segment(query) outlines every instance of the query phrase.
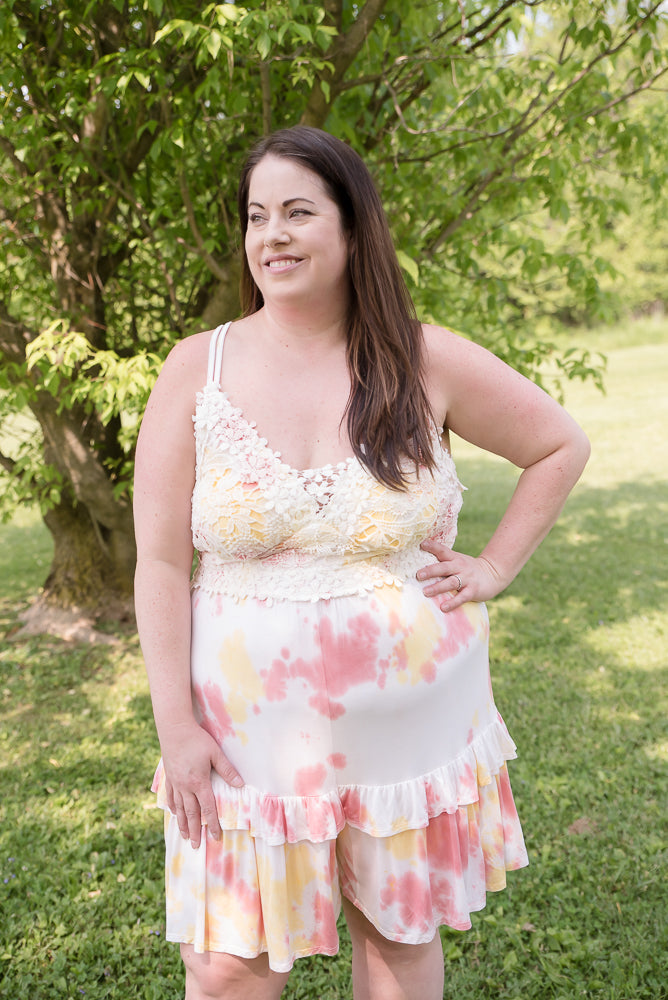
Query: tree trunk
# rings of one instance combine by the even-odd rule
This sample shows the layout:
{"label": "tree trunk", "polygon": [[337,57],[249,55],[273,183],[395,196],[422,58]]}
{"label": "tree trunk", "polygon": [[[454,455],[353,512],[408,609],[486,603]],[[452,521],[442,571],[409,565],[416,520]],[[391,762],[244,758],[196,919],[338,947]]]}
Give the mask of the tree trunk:
{"label": "tree trunk", "polygon": [[133,616],[133,578],[136,554],[131,513],[126,511],[126,525],[121,524],[110,530],[105,528],[85,505],[72,503],[64,500],[45,515],[44,520],[52,536],[54,544],[53,560],[44,588],[42,602],[45,606],[64,608],[75,607],[92,619],[131,620]]}

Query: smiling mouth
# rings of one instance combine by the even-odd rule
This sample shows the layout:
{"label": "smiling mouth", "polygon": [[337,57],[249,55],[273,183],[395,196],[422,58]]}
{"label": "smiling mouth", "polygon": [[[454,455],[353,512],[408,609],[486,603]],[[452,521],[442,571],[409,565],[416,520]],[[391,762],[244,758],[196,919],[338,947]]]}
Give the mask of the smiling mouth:
{"label": "smiling mouth", "polygon": [[275,270],[284,269],[300,262],[301,258],[280,258],[282,259],[270,260],[266,264],[270,269]]}

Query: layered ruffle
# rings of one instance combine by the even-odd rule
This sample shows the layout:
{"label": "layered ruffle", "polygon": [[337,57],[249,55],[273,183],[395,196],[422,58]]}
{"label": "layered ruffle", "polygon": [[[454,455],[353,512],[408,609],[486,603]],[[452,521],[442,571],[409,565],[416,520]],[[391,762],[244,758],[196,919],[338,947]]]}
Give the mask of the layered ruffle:
{"label": "layered ruffle", "polygon": [[[248,785],[238,788],[230,786],[217,775],[212,776],[220,824],[224,830],[243,830],[271,845],[304,841],[319,843],[335,839],[347,824],[373,837],[388,837],[407,830],[425,829],[432,819],[444,813],[452,814],[460,807],[478,802],[480,789],[488,785],[506,761],[516,756],[516,748],[501,718],[497,717],[487,728],[476,735],[458,757],[430,773],[412,779],[385,785],[342,785],[322,794],[303,796],[278,796],[265,793]],[[152,788],[157,794],[157,805],[167,809],[162,761],[156,772]]]}
{"label": "layered ruffle", "polygon": [[387,837],[373,836],[348,823],[336,839],[315,843],[308,840],[270,844],[241,830],[224,830],[220,840],[203,837],[198,850],[180,836],[175,817],[166,811],[167,877],[167,940],[192,944],[197,952],[220,951],[248,958],[267,952],[270,967],[277,972],[288,972],[297,957],[319,953],[333,955],[338,949],[337,923],[341,892],[356,905],[387,939],[417,945],[431,940],[441,924],[463,931],[471,926],[470,914],[485,907],[486,892],[505,888],[507,871],[523,867],[528,861],[504,763],[480,790],[476,801],[432,817],[424,828],[406,829]]}

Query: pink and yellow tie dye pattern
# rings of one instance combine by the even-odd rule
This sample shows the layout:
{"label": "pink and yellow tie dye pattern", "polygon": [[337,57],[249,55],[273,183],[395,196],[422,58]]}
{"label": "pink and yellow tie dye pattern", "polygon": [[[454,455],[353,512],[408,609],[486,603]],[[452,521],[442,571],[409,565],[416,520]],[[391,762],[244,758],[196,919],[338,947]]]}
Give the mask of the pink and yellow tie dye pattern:
{"label": "pink and yellow tie dye pattern", "polygon": [[[306,604],[262,604],[193,592],[193,620],[207,626],[193,629],[193,695],[199,717],[243,775],[247,785],[238,790],[213,777],[224,837],[221,843],[205,839],[198,852],[180,838],[174,817],[166,813],[168,939],[192,943],[198,951],[219,950],[250,957],[267,950],[272,968],[285,972],[299,955],[336,952],[336,921],[342,890],[389,939],[414,943],[430,940],[440,923],[463,929],[470,926],[470,913],[484,906],[486,890],[503,888],[506,871],[528,863],[504,764],[516,751],[492,700],[487,661],[487,618],[484,606],[471,604],[446,617],[416,584],[378,589],[361,603],[357,596]],[[164,808],[164,782],[159,768],[154,787]],[[260,611],[265,626],[256,628]]]}
{"label": "pink and yellow tie dye pattern", "polygon": [[218,382],[224,333],[212,337],[209,380],[199,398],[195,422],[197,458],[192,527],[201,562],[193,580],[191,665],[193,702],[200,723],[215,738],[246,782],[240,790],[212,775],[223,840],[204,837],[198,850],[180,837],[176,820],[167,810],[162,764],[152,784],[165,815],[167,939],[249,958],[267,952],[271,969],[287,971],[299,955],[337,952],[336,921],[343,891],[388,939],[410,943],[428,942],[441,924],[469,928],[471,913],[484,907],[486,891],[505,887],[505,873],[528,863],[505,764],[516,749],[494,704],[488,666],[488,619],[484,605],[468,604],[446,616],[423,592],[414,573],[433,558],[419,548],[426,536],[453,545],[462,491],[449,452],[440,449],[433,473],[412,474],[406,492],[391,491],[374,480],[356,459],[304,473],[287,466],[222,392]]}

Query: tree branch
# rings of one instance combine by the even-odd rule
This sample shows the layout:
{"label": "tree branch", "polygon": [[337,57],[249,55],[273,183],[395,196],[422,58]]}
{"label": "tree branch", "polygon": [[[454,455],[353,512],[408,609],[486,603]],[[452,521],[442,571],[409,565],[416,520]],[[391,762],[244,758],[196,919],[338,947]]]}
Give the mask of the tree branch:
{"label": "tree branch", "polygon": [[[495,179],[501,176],[505,167],[505,162],[503,167],[497,167],[473,187],[472,192],[467,201],[458,214],[449,221],[431,241],[425,250],[427,256],[433,256],[447,240],[451,234],[459,228],[476,207],[485,191]],[[521,158],[517,157],[512,166]]]}
{"label": "tree branch", "polygon": [[[491,12],[479,23],[466,29],[466,13],[459,5],[460,17],[452,20],[441,32],[436,35],[432,41],[438,41],[459,30],[459,34],[455,40],[455,42],[465,38],[469,39],[486,30],[500,16],[510,7],[516,4],[516,0],[505,0],[499,7]],[[540,6],[546,0],[525,0],[523,6]]]}
{"label": "tree branch", "polygon": [[[656,5],[642,17],[637,19],[621,38],[601,51],[544,106],[537,113],[533,114],[540,101],[540,93],[535,95],[516,123],[508,128],[488,136],[488,140],[505,136],[501,152],[506,155],[520,138],[536,127],[537,123],[552,111],[585,77],[591,73],[601,60],[615,54],[625,46],[660,4]],[[475,185],[464,207],[431,241],[427,249],[428,255],[433,255],[476,207],[482,195],[492,182],[502,174],[505,168],[497,167]],[[612,106],[630,99],[637,90],[649,88],[643,85],[608,103]],[[529,155],[529,150],[514,157],[510,164],[511,168]],[[657,79],[667,71],[664,67],[653,79]],[[578,117],[589,115],[591,111],[583,111]],[[597,113],[603,113],[607,107],[601,107]]]}
{"label": "tree branch", "polygon": [[[566,84],[554,97],[549,103],[545,105],[535,117],[530,120],[530,115],[540,99],[540,93],[536,95],[518,121],[513,127],[508,130],[504,150],[508,149],[519,137],[532,129],[537,122],[561,102],[565,96],[585,79],[602,60],[614,55],[621,50],[640,29],[643,25],[661,5],[659,1],[642,17],[637,18],[634,23],[618,42],[603,49]],[[550,79],[555,75],[551,72]]]}
{"label": "tree branch", "polygon": [[485,44],[497,34],[504,27],[510,23],[510,16],[502,19],[499,23],[489,30],[489,32],[473,44],[468,47],[468,52],[473,52],[481,46]]}
{"label": "tree branch", "polygon": [[575,116],[571,116],[567,121],[572,121],[584,117],[595,117],[608,111],[612,108],[628,101],[637,94],[652,88],[654,83],[668,72],[668,66],[663,68],[641,84],[600,106],[594,109],[590,109]]}
{"label": "tree branch", "polygon": [[[51,454],[51,463],[64,472],[71,483],[77,499],[94,510],[98,520],[110,528],[122,523],[125,517],[125,506],[114,497],[113,486],[94,452],[82,436],[82,426],[75,411],[60,412],[60,404],[52,395],[39,389],[39,380],[35,368],[32,380],[38,392],[29,404],[43,431],[45,442]],[[25,348],[33,337],[25,325],[11,316],[4,305],[0,302],[0,351],[12,362],[19,364],[25,362]],[[9,472],[13,471],[12,460],[0,454],[0,464]]]}
{"label": "tree branch", "polygon": [[[410,135],[420,135],[439,134],[446,131],[450,128],[452,120],[473,95],[482,88],[482,83],[476,87],[462,98],[452,109],[445,122],[433,128],[419,129],[413,129],[407,123],[404,116],[404,110],[422,93],[424,88],[420,88],[418,93],[411,94],[411,101],[405,101],[400,105],[396,94],[389,81],[384,80],[392,101],[396,116],[404,130]],[[474,131],[459,128],[455,131]]]}
{"label": "tree branch", "polygon": [[0,350],[7,360],[16,364],[22,364],[25,360],[25,350],[27,346],[36,336],[24,323],[14,318],[7,309],[4,303],[0,302]]}
{"label": "tree branch", "polygon": [[113,484],[95,452],[83,436],[81,425],[76,423],[76,413],[72,411],[59,412],[59,402],[46,392],[40,392],[35,402],[31,403],[31,409],[41,425],[45,443],[45,456],[65,477],[70,483],[76,499],[94,513],[95,519],[110,529],[125,524],[127,502],[119,501],[114,495]]}
{"label": "tree branch", "polygon": [[190,194],[190,191],[184,169],[179,169],[179,180],[181,193],[186,214],[190,228],[196,243],[198,252],[213,275],[218,279],[222,281],[226,281],[227,277],[225,273],[214,258],[207,250],[202,236],[197,225],[194,208]]}
{"label": "tree branch", "polygon": [[272,126],[271,109],[271,89],[270,70],[269,63],[264,60],[260,63],[260,76],[262,107],[262,129],[263,135],[268,135],[271,131]]}
{"label": "tree branch", "polygon": [[[320,79],[316,80],[301,118],[301,124],[319,127],[323,125],[329,111],[330,104],[338,92],[338,87],[347,71],[359,52],[386,4],[386,0],[367,0],[357,17],[345,34],[336,36],[326,54],[326,58],[333,66],[333,70],[325,69]],[[334,18],[340,18],[341,0],[328,2],[328,13]],[[329,98],[326,98],[321,83],[327,83],[330,89]]]}
{"label": "tree branch", "polygon": [[21,177],[25,177],[30,176],[30,172],[24,162],[16,155],[16,151],[14,145],[4,136],[0,136],[0,150],[4,151],[4,152]]}

